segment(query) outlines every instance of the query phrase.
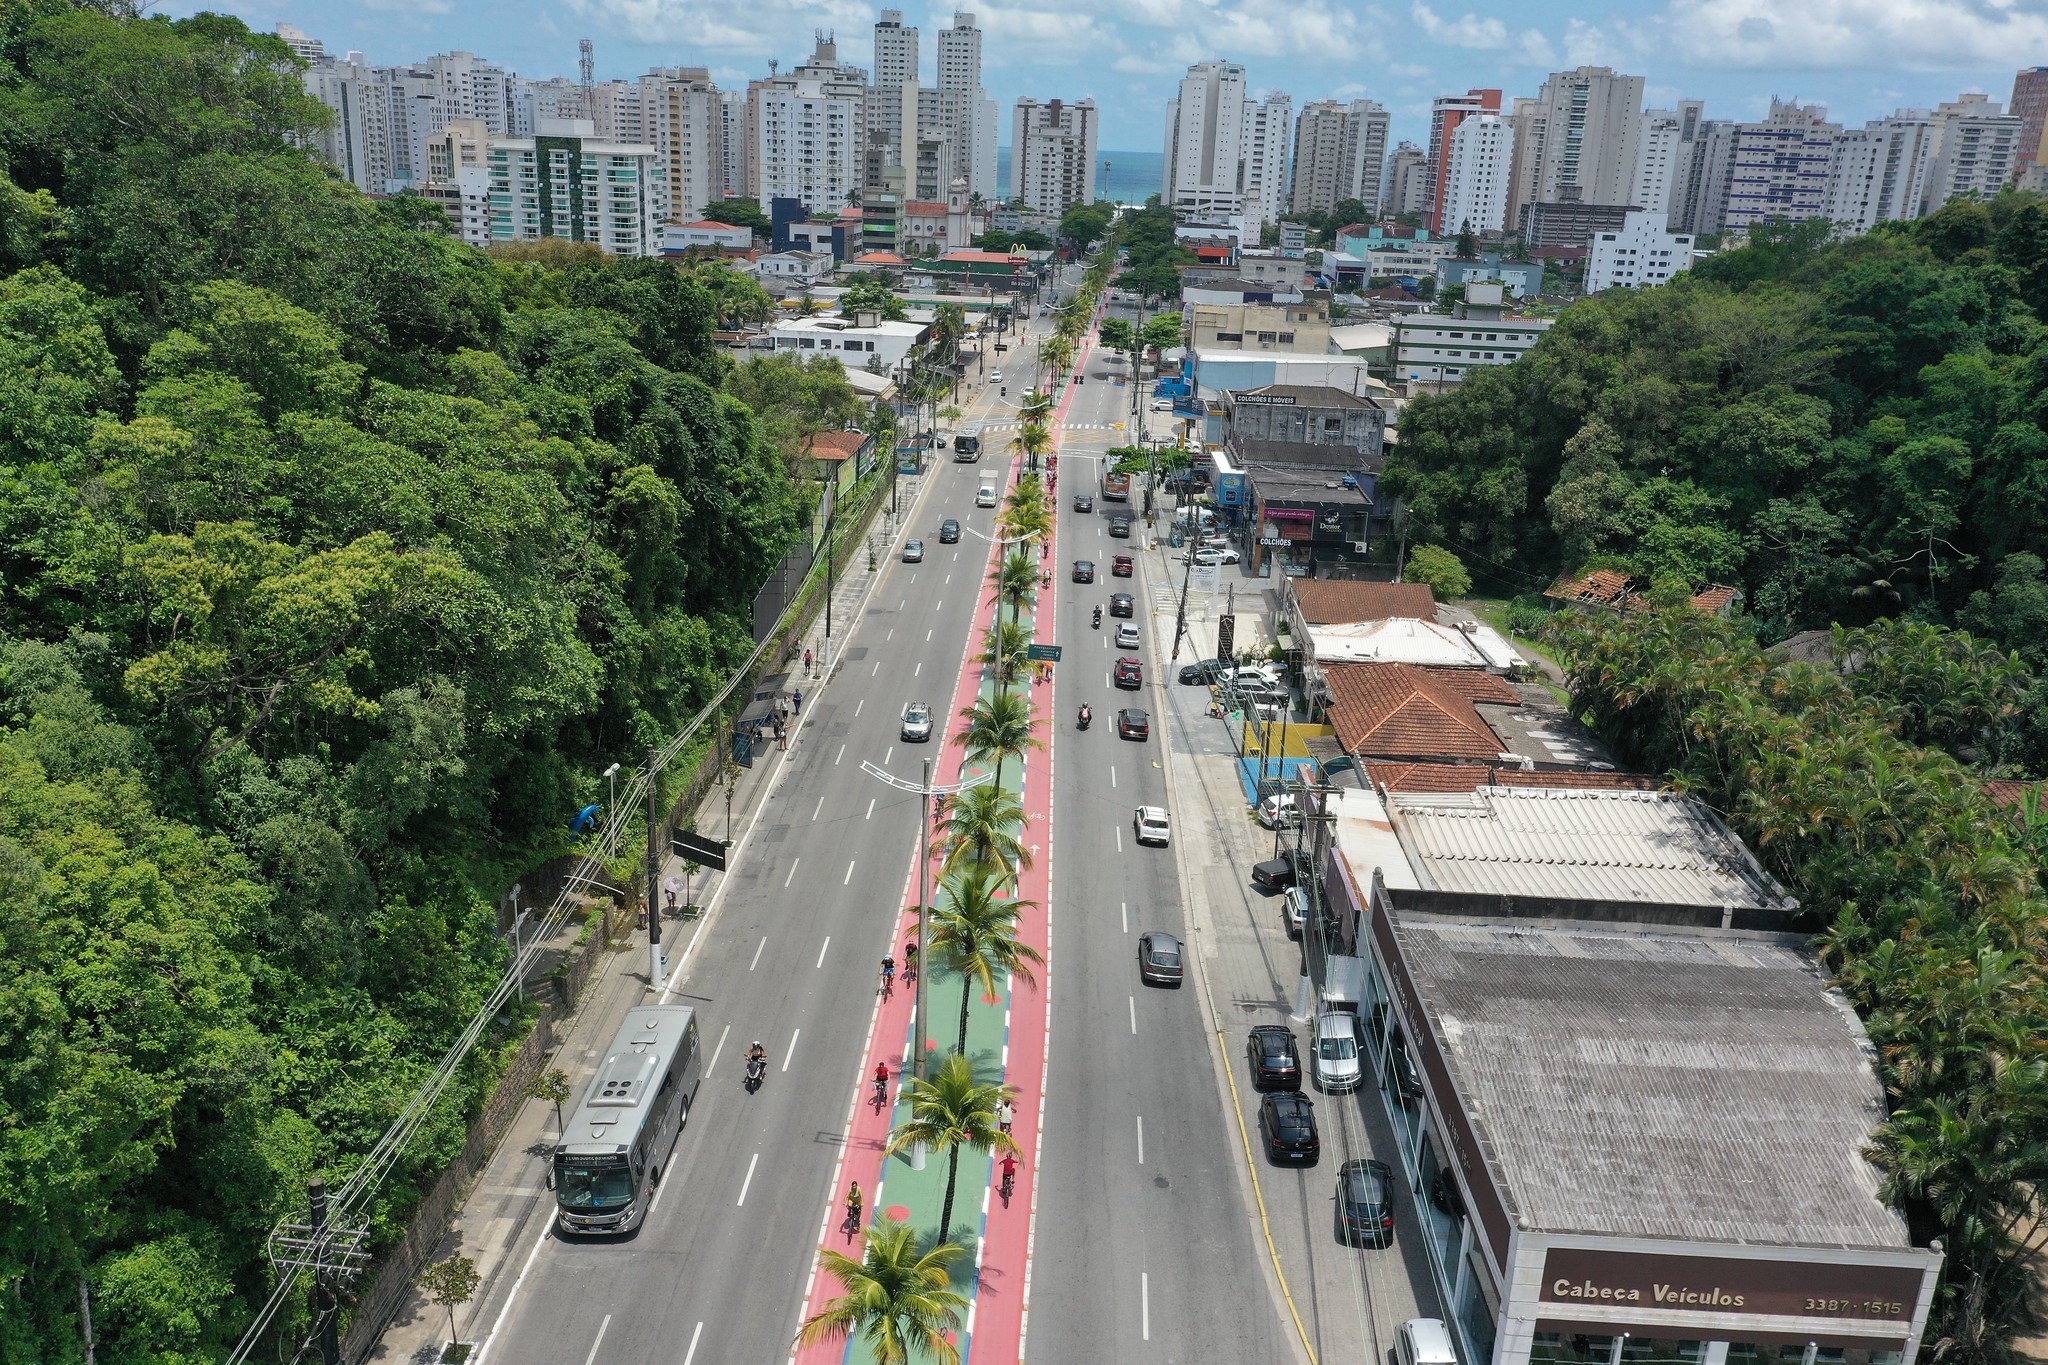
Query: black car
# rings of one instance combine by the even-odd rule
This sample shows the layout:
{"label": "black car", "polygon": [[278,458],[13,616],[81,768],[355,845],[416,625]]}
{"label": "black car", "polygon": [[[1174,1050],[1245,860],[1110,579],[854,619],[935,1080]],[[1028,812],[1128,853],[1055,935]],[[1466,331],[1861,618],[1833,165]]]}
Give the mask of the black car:
{"label": "black car", "polygon": [[1073,502],[1073,510],[1077,513],[1092,513],[1094,505],[1094,498],[1091,493],[1076,493]]}
{"label": "black car", "polygon": [[1320,1145],[1311,1101],[1298,1091],[1281,1094],[1267,1094],[1261,1102],[1259,1124],[1269,1158],[1276,1162],[1298,1162],[1311,1165],[1319,1159]]}
{"label": "black car", "polygon": [[1109,614],[1113,617],[1120,617],[1129,618],[1134,616],[1134,599],[1131,593],[1116,593],[1110,598]]}
{"label": "black car", "polygon": [[1309,855],[1302,850],[1290,848],[1284,851],[1282,857],[1260,862],[1252,868],[1251,881],[1255,888],[1271,893],[1276,893],[1294,884],[1308,872]]}
{"label": "black car", "polygon": [[1247,1055],[1252,1074],[1254,1088],[1260,1090],[1300,1090],[1301,1068],[1295,1039],[1290,1029],[1282,1025],[1260,1025],[1252,1028],[1247,1043]]}
{"label": "black car", "polygon": [[1127,708],[1119,711],[1117,717],[1117,729],[1119,737],[1124,739],[1145,740],[1149,738],[1149,716],[1145,710],[1134,708]]}
{"label": "black car", "polygon": [[1074,561],[1072,569],[1072,581],[1079,583],[1093,583],[1095,579],[1095,565],[1093,561],[1084,559]]}
{"label": "black car", "polygon": [[942,521],[938,537],[939,542],[943,544],[958,543],[961,538],[961,527],[957,519],[948,519]]}
{"label": "black car", "polygon": [[1391,1209],[1391,1173],[1386,1163],[1370,1159],[1354,1159],[1343,1162],[1338,1172],[1336,1194],[1338,1239],[1342,1244],[1382,1249],[1392,1246],[1394,1236]]}
{"label": "black car", "polygon": [[1131,534],[1131,518],[1127,515],[1119,515],[1111,518],[1108,524],[1108,533],[1111,537],[1120,538],[1129,538]]}
{"label": "black car", "polygon": [[1422,1082],[1416,1066],[1406,1046],[1403,1030],[1397,1026],[1393,1031],[1389,1044],[1388,1054],[1396,1083],[1397,1095],[1404,1103],[1422,1098],[1423,1091]]}
{"label": "black car", "polygon": [[1230,661],[1212,658],[1188,664],[1181,668],[1178,675],[1178,681],[1185,685],[1212,685],[1222,671],[1232,666]]}
{"label": "black car", "polygon": [[1142,983],[1180,987],[1184,975],[1183,952],[1180,942],[1173,935],[1161,932],[1147,932],[1140,935],[1138,946],[1138,960]]}
{"label": "black car", "polygon": [[1142,666],[1140,661],[1132,656],[1121,656],[1115,662],[1113,670],[1113,682],[1116,687],[1124,689],[1136,689],[1142,687]]}

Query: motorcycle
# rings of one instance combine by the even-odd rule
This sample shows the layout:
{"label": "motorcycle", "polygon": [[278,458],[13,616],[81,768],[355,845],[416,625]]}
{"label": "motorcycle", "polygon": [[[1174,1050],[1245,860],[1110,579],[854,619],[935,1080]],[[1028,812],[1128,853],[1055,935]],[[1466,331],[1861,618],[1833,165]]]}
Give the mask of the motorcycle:
{"label": "motorcycle", "polygon": [[750,1058],[746,1067],[745,1085],[749,1093],[755,1093],[763,1082],[765,1075],[765,1060],[760,1058]]}
{"label": "motorcycle", "polygon": [[1100,629],[1102,617],[1102,610],[1098,605],[1093,612],[1093,628]]}
{"label": "motorcycle", "polygon": [[1092,721],[1092,711],[1088,705],[1084,704],[1079,708],[1078,717],[1078,728],[1084,731],[1088,729]]}

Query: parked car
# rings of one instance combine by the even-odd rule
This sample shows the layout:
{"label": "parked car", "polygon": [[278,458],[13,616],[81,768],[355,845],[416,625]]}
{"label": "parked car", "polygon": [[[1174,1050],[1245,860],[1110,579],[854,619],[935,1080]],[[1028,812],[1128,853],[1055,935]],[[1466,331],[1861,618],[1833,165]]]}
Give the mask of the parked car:
{"label": "parked car", "polygon": [[1459,1365],[1449,1331],[1441,1319],[1428,1318],[1407,1320],[1397,1330],[1395,1348],[1395,1365]]}
{"label": "parked car", "polygon": [[1175,406],[1173,400],[1168,398],[1160,398],[1153,401],[1150,405],[1151,412],[1160,412],[1171,413]]}
{"label": "parked car", "polygon": [[1138,943],[1138,961],[1142,983],[1177,987],[1182,984],[1184,972],[1182,945],[1176,937],[1168,933],[1153,931],[1141,934]]}
{"label": "parked car", "polygon": [[1213,658],[1183,665],[1178,674],[1178,681],[1185,685],[1207,685],[1213,683],[1220,673],[1231,666],[1227,661]]}
{"label": "parked car", "polygon": [[1281,900],[1283,923],[1289,937],[1299,939],[1305,930],[1309,908],[1308,891],[1298,884],[1286,887]]}
{"label": "parked car", "polygon": [[1313,1047],[1315,1082],[1325,1093],[1347,1093],[1360,1087],[1362,1075],[1355,1015],[1340,1011],[1332,1011],[1319,1016],[1316,1022]]}
{"label": "parked car", "polygon": [[1205,546],[1192,551],[1192,562],[1197,565],[1211,566],[1216,565],[1230,565],[1239,563],[1239,553],[1234,549],[1209,547]]}
{"label": "parked car", "polygon": [[1391,1171],[1385,1163],[1372,1159],[1354,1159],[1344,1162],[1339,1168],[1336,1192],[1338,1241],[1346,1245],[1383,1249],[1391,1246],[1394,1239],[1391,1196],[1392,1184]]}
{"label": "parked car", "polygon": [[1111,570],[1112,576],[1121,577],[1132,577],[1134,573],[1134,556],[1127,553],[1113,554]]}
{"label": "parked car", "polygon": [[1084,559],[1074,561],[1072,569],[1072,581],[1078,583],[1093,583],[1095,579],[1095,565],[1093,561]]}
{"label": "parked car", "polygon": [[933,728],[931,706],[925,701],[912,701],[905,706],[901,720],[901,740],[908,742],[925,742],[930,740]]}
{"label": "parked car", "polygon": [[961,537],[961,526],[957,519],[948,518],[942,521],[938,538],[941,544],[959,543]]}
{"label": "parked car", "polygon": [[1149,715],[1144,710],[1135,708],[1124,708],[1117,713],[1117,729],[1119,738],[1142,741],[1149,739]]}
{"label": "parked car", "polygon": [[1142,685],[1142,665],[1135,656],[1121,656],[1116,659],[1113,669],[1112,680],[1116,687],[1126,689],[1139,689]]}
{"label": "parked car", "polygon": [[924,544],[922,540],[914,538],[905,542],[901,556],[902,562],[911,563],[917,563],[922,562],[924,555]]}
{"label": "parked car", "polygon": [[1084,492],[1076,494],[1073,500],[1073,510],[1077,513],[1092,513],[1094,505],[1094,499],[1092,494]]}
{"label": "parked car", "polygon": [[1142,806],[1135,809],[1133,820],[1135,841],[1140,844],[1155,844],[1166,847],[1170,842],[1171,830],[1169,813],[1161,806]]}
{"label": "parked car", "polygon": [[1295,797],[1291,792],[1277,792],[1262,798],[1257,808],[1257,817],[1260,824],[1267,829],[1292,828],[1300,825],[1300,817],[1295,807]]}
{"label": "parked car", "polygon": [[1315,1121],[1313,1103],[1304,1095],[1296,1091],[1282,1094],[1267,1094],[1261,1102],[1259,1125],[1269,1159],[1278,1162],[1296,1162],[1313,1165],[1319,1158],[1320,1143]]}
{"label": "parked car", "polygon": [[1116,630],[1115,645],[1121,648],[1138,648],[1141,643],[1140,632],[1133,622],[1120,622]]}
{"label": "parked car", "polygon": [[1112,594],[1109,607],[1109,614],[1113,617],[1131,618],[1134,614],[1134,599],[1131,593],[1121,593]]}
{"label": "parked car", "polygon": [[1247,1056],[1254,1088],[1258,1090],[1300,1090],[1301,1068],[1295,1039],[1290,1029],[1282,1025],[1255,1025],[1250,1031],[1247,1042]]}
{"label": "parked car", "polygon": [[1251,873],[1251,883],[1256,888],[1270,893],[1276,893],[1296,884],[1308,871],[1309,855],[1300,849],[1286,849],[1281,857],[1263,861],[1254,866]]}
{"label": "parked car", "polygon": [[1216,680],[1220,685],[1242,687],[1260,686],[1270,687],[1284,677],[1285,671],[1284,665],[1272,662],[1257,663],[1223,667],[1217,674]]}

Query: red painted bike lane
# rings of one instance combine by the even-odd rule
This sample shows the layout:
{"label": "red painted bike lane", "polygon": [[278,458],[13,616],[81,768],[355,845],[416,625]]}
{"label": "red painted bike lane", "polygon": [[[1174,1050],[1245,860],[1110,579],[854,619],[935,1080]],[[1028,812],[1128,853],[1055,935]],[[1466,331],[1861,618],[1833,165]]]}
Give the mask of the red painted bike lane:
{"label": "red painted bike lane", "polygon": [[[968,1327],[967,1352],[984,1360],[1018,1360],[1028,1320],[1030,1255],[1035,1239],[1036,1160],[1042,1134],[1053,958],[1050,939],[1052,769],[1056,759],[1057,681],[1031,686],[1032,710],[1047,748],[1026,758],[1023,785],[1027,843],[1037,846],[1033,867],[1020,878],[1022,895],[1036,904],[1019,919],[1020,939],[1045,957],[1036,985],[1012,981],[1002,1079],[1017,1088],[1017,1120],[1013,1130],[1024,1150],[1011,1200],[988,1200]],[[914,991],[900,988],[885,1000],[878,997],[869,1032],[869,1044],[844,1133],[841,1161],[821,1221],[819,1245],[859,1259],[864,1238],[843,1227],[848,1183],[858,1181],[864,1193],[886,1192],[884,1156],[907,1063]],[[945,744],[935,769],[938,781],[955,781],[966,767],[964,746],[950,737],[953,718],[976,701],[981,690],[981,667],[970,663],[975,645],[993,624],[997,603],[984,592],[963,648]],[[896,938],[914,937],[918,850],[911,850]],[[808,1319],[844,1291],[816,1265],[801,1318]],[[853,1343],[792,1350],[792,1365],[825,1365],[847,1359]],[[1033,617],[1038,642],[1053,642],[1052,591],[1043,591]],[[887,1064],[891,1077],[887,1105],[872,1103],[872,1077],[877,1064]],[[1055,454],[1075,395],[1071,383],[1052,422]],[[869,1203],[863,1216],[907,1216],[909,1210]],[[1043,562],[1057,564],[1057,503],[1054,499],[1052,546]],[[1082,372],[1093,346],[1092,334],[1077,353],[1076,372]],[[930,872],[935,889],[942,853],[934,847]],[[963,1182],[960,1204],[971,1210],[974,1192]],[[1011,461],[1009,482],[1020,476],[1023,456]],[[1001,547],[992,544],[983,569],[992,568]],[[963,1176],[984,1161],[963,1159]]]}

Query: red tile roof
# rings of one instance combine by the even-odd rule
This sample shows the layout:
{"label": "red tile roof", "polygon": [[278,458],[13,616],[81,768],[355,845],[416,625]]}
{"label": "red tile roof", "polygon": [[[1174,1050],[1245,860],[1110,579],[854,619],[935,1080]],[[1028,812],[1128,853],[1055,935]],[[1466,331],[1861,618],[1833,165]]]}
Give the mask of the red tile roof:
{"label": "red tile roof", "polygon": [[901,206],[902,213],[926,216],[945,216],[949,211],[947,205],[943,203],[927,201],[906,201]]}
{"label": "red tile roof", "polygon": [[1435,620],[1436,605],[1432,589],[1427,584],[1393,584],[1320,579],[1306,580],[1289,579],[1288,585],[1300,606],[1302,617],[1312,625],[1359,622],[1392,618]]}
{"label": "red tile roof", "polygon": [[805,452],[820,460],[841,461],[854,458],[870,438],[862,433],[851,431],[823,431],[814,434],[806,440],[804,447]]}
{"label": "red tile roof", "polygon": [[1616,605],[1632,593],[1632,581],[1628,576],[1612,570],[1593,570],[1581,576],[1561,575],[1546,592],[1544,596],[1564,601],[1603,605]]}
{"label": "red tile roof", "polygon": [[684,229],[699,230],[713,230],[725,232],[750,232],[745,226],[725,223],[714,220],[705,219],[690,223],[681,225]]}
{"label": "red tile roof", "polygon": [[2034,781],[2003,779],[1985,781],[1986,792],[1999,807],[2010,808],[2018,806],[2028,789],[2042,788],[2043,784]]}
{"label": "red tile roof", "polygon": [[861,254],[853,259],[853,264],[900,265],[908,263],[900,255],[883,251],[874,251]]}
{"label": "red tile roof", "polygon": [[1712,583],[1689,600],[1694,608],[1706,614],[1717,615],[1743,597],[1742,591],[1734,587]]}
{"label": "red tile roof", "polygon": [[1475,702],[1518,706],[1522,698],[1507,682],[1479,669],[1433,669],[1401,664],[1332,665],[1323,671],[1333,699],[1329,711],[1337,737],[1348,753],[1378,757],[1429,759],[1460,758],[1495,759],[1507,746],[1476,711]]}
{"label": "red tile roof", "polygon": [[1525,770],[1515,766],[1467,763],[1401,763],[1368,761],[1361,765],[1365,777],[1376,786],[1391,792],[1469,792],[1488,785],[1528,787],[1624,790],[1655,790],[1664,785],[1656,778],[1643,774],[1570,770]]}

